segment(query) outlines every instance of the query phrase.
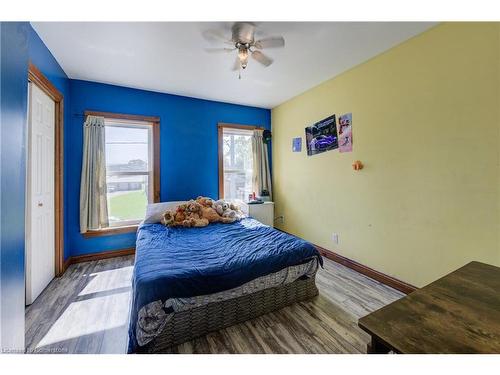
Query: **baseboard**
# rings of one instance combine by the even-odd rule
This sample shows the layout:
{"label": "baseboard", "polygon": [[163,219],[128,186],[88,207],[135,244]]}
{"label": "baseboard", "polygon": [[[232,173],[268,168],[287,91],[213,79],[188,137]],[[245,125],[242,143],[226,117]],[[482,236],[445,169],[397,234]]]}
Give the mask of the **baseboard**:
{"label": "baseboard", "polygon": [[[403,293],[408,294],[418,289],[417,287],[368,267],[348,258],[314,244],[313,244],[323,257],[327,258],[335,262],[343,265],[360,273],[381,283],[391,287]],[[288,234],[291,234],[279,228],[274,228]]]}
{"label": "baseboard", "polygon": [[356,271],[377,281],[389,286],[406,294],[408,294],[418,289],[418,288],[412,285],[388,275],[387,275],[357,262],[328,250],[316,245],[313,245],[317,248],[321,255],[331,260],[343,265]]}
{"label": "baseboard", "polygon": [[[331,260],[343,265],[377,281],[389,286],[406,294],[408,294],[418,289],[417,287],[368,267],[350,259],[316,245],[313,245],[317,248],[321,255]],[[135,247],[123,249],[102,252],[69,257],[64,264],[64,271],[72,264],[83,262],[93,261],[110,258],[131,255],[135,254]]]}
{"label": "baseboard", "polygon": [[69,265],[77,263],[93,261],[111,258],[131,255],[135,254],[135,247],[131,247],[133,248],[128,248],[116,250],[107,251],[96,253],[82,255],[69,257],[64,264],[65,271]]}
{"label": "baseboard", "polygon": [[59,275],[58,276],[58,277],[62,276],[69,266],[70,266],[72,258],[70,257],[69,257],[64,261],[62,273]]}

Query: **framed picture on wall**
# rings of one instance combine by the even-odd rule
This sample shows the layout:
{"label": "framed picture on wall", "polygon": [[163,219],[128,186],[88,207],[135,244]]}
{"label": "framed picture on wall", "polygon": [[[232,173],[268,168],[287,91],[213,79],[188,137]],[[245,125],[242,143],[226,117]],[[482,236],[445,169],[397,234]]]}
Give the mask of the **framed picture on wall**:
{"label": "framed picture on wall", "polygon": [[305,128],[306,137],[307,153],[309,156],[328,151],[333,150],[338,148],[338,137],[336,125],[336,118],[334,114],[310,126]]}
{"label": "framed picture on wall", "polygon": [[352,113],[348,113],[343,115],[339,116],[338,132],[339,140],[339,152],[352,152]]}
{"label": "framed picture on wall", "polygon": [[297,138],[293,138],[292,143],[292,152],[301,152],[302,150],[302,138],[300,137],[295,137]]}

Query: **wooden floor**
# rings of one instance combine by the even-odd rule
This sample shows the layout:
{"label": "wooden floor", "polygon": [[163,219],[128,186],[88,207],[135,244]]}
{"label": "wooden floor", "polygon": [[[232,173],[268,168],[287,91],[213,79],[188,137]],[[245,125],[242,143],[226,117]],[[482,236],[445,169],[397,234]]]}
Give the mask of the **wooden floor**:
{"label": "wooden floor", "polygon": [[[172,353],[365,353],[369,336],[357,327],[357,319],[403,296],[403,294],[325,258],[325,268],[318,271],[317,284],[321,294],[311,301],[300,303],[235,326],[227,328],[173,348]],[[126,353],[128,318],[131,288],[130,283],[133,267],[133,256],[70,265],[62,278],[53,280],[33,304],[26,308],[26,347],[29,352],[55,353]]]}

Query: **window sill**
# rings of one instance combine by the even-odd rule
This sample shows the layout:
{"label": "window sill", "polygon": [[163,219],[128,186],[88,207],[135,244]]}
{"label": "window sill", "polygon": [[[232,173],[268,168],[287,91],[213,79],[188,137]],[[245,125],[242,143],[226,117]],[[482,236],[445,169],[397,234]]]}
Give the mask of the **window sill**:
{"label": "window sill", "polygon": [[85,238],[90,238],[103,236],[120,234],[127,233],[136,232],[138,227],[138,225],[128,225],[130,226],[112,227],[111,227],[99,230],[91,230],[86,232],[82,234]]}

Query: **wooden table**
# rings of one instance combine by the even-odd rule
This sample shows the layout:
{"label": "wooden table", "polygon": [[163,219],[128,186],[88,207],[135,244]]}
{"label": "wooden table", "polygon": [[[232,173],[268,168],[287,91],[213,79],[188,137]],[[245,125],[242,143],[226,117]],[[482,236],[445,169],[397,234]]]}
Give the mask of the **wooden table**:
{"label": "wooden table", "polygon": [[368,353],[386,353],[390,351],[398,353],[500,353],[500,268],[479,262],[472,262],[424,287],[360,319],[358,325],[371,335],[372,340],[368,348]]}

